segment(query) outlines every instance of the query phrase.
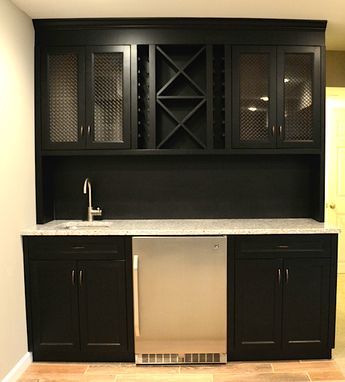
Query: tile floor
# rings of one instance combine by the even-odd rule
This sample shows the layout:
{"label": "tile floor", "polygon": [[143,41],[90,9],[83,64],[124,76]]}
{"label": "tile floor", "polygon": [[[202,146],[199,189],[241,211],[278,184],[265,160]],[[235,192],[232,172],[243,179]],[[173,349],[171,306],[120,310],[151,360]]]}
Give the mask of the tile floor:
{"label": "tile floor", "polygon": [[336,347],[333,353],[333,360],[272,362],[231,362],[226,365],[214,366],[169,366],[165,367],[153,366],[145,366],[137,367],[133,364],[103,363],[82,364],[70,363],[33,363],[26,371],[18,381],[23,382],[115,382],[288,382],[321,381],[336,382],[345,381],[345,274],[338,277],[337,329]]}

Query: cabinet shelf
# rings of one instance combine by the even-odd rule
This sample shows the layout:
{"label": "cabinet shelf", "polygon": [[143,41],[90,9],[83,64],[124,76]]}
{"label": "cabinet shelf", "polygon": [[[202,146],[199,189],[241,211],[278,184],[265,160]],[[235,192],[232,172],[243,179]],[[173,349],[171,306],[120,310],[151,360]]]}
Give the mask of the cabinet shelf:
{"label": "cabinet shelf", "polygon": [[165,100],[163,99],[172,100],[185,100],[204,99],[207,97],[203,96],[157,96],[157,99],[160,99]]}
{"label": "cabinet shelf", "polygon": [[206,156],[208,155],[217,156],[221,155],[226,156],[245,156],[268,155],[320,155],[321,151],[318,149],[300,149],[288,148],[283,150],[281,149],[209,149],[202,150],[198,149],[190,150],[192,149],[183,149],[178,148],[174,149],[143,149],[111,150],[97,149],[89,150],[91,149],[73,150],[45,150],[41,152],[42,157],[55,157],[78,156],[84,157],[85,156],[167,156],[171,155]]}

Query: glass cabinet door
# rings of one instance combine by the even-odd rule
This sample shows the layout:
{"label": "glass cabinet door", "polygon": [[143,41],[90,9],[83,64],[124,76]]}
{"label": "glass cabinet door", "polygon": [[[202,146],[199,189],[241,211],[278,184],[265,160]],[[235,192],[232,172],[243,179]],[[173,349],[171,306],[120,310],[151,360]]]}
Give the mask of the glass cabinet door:
{"label": "glass cabinet door", "polygon": [[232,133],[233,147],[248,147],[252,148],[269,147],[275,146],[275,78],[276,74],[275,55],[276,51],[274,47],[268,47],[260,46],[258,47],[234,47],[232,57]]}
{"label": "glass cabinet door", "polygon": [[44,149],[72,149],[84,146],[83,138],[85,101],[84,94],[84,48],[50,48],[43,53],[41,62],[42,66],[43,78],[41,85],[42,135]]}
{"label": "glass cabinet door", "polygon": [[130,55],[130,46],[115,46],[113,47],[90,47],[87,51],[87,101],[86,105],[87,119],[87,146],[94,148],[128,148],[130,145]]}
{"label": "glass cabinet door", "polygon": [[277,142],[278,146],[316,146],[319,144],[320,120],[320,90],[316,85],[320,80],[320,48],[308,47],[278,47],[278,67],[277,86],[278,108],[277,113],[278,121]]}

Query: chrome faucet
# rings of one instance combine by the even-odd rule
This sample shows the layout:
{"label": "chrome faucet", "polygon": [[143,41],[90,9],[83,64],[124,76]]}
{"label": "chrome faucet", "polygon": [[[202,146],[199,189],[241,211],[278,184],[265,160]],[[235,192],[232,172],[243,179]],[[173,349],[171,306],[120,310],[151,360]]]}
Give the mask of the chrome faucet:
{"label": "chrome faucet", "polygon": [[93,209],[92,204],[92,200],[91,183],[89,179],[90,178],[86,178],[84,182],[83,189],[83,193],[86,194],[87,194],[88,191],[88,201],[87,220],[92,223],[94,215],[95,216],[102,216],[102,211],[98,206],[97,209]]}

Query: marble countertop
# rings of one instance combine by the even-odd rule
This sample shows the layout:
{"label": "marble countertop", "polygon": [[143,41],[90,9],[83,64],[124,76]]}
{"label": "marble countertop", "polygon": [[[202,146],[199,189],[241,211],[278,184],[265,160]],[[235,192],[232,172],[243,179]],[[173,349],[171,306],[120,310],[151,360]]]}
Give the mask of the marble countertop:
{"label": "marble countertop", "polygon": [[22,236],[86,236],[145,235],[149,236],[154,235],[235,235],[264,234],[316,234],[339,233],[339,229],[333,226],[318,222],[312,219],[305,219],[299,218],[297,219],[196,219],[132,220],[104,220],[91,223],[73,220],[68,221],[64,220],[55,220],[45,224],[39,225],[26,229],[21,232]]}

